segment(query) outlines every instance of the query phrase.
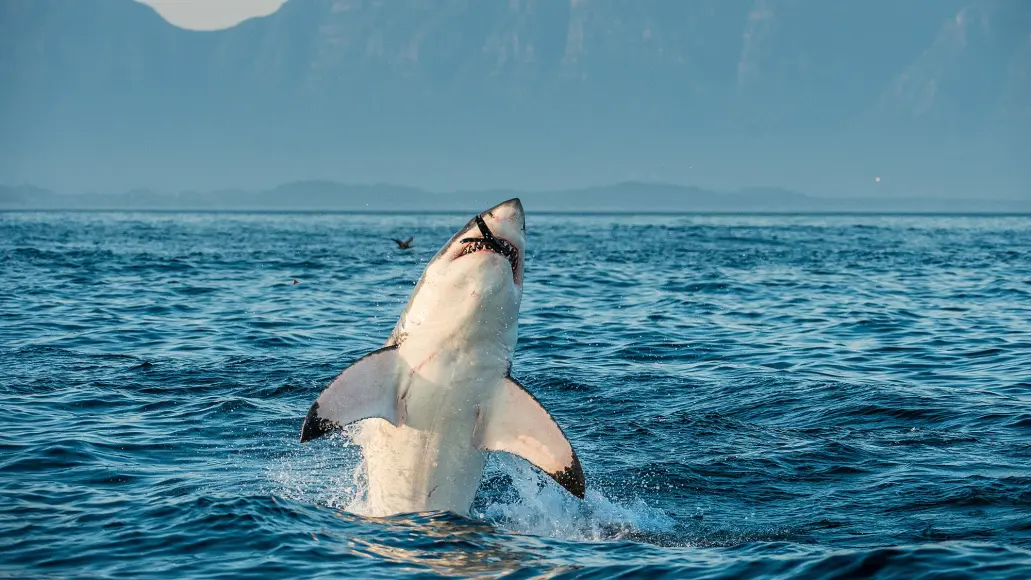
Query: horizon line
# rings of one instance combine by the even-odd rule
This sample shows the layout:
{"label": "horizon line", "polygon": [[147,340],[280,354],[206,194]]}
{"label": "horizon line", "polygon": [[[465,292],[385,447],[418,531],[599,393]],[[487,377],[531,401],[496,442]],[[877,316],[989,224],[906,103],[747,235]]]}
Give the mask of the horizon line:
{"label": "horizon line", "polygon": [[60,191],[26,182],[16,185],[7,185],[0,183],[0,189],[32,189],[60,196],[74,197],[96,195],[106,196],[145,193],[163,197],[173,197],[186,194],[207,195],[230,193],[267,193],[294,185],[320,184],[350,188],[391,188],[434,196],[473,195],[491,193],[501,193],[534,196],[539,195],[573,193],[587,193],[594,190],[622,187],[665,187],[731,196],[740,194],[773,192],[806,198],[814,201],[931,202],[1031,203],[1031,201],[1015,197],[995,197],[991,198],[967,197],[939,197],[928,194],[920,195],[893,195],[887,192],[873,196],[863,196],[852,194],[841,196],[831,196],[816,194],[778,185],[750,185],[732,189],[717,189],[668,181],[653,181],[629,179],[599,184],[539,189],[528,189],[500,186],[443,190],[399,183],[382,181],[350,182],[324,178],[310,178],[284,181],[271,186],[253,187],[225,187],[202,189],[160,190],[145,186],[139,186],[117,191],[90,190],[75,192]]}

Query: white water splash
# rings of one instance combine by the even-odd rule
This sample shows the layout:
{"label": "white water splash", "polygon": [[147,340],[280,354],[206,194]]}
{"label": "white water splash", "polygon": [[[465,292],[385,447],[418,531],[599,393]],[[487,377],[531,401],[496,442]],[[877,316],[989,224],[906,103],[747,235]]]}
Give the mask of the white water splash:
{"label": "white water splash", "polygon": [[271,461],[267,469],[267,474],[271,487],[269,493],[286,499],[334,508],[361,515],[363,510],[366,485],[362,458],[359,448],[350,443],[350,432],[345,429],[338,434],[332,435],[319,444],[306,446]]}
{"label": "white water splash", "polygon": [[[506,491],[504,500],[481,488],[473,515],[505,531],[538,536],[581,541],[609,541],[640,535],[672,533],[676,521],[661,510],[649,507],[639,499],[627,505],[612,501],[599,491],[589,487],[584,500],[575,499],[550,479],[520,459],[498,453],[488,464],[488,471],[500,472],[510,478],[512,487]],[[335,508],[357,515],[367,514],[365,469],[359,449],[351,443],[352,432],[346,431],[327,440],[326,444],[309,446],[278,458],[271,463],[267,471],[272,488],[270,493],[287,499]]]}
{"label": "white water splash", "polygon": [[510,478],[517,494],[514,502],[490,502],[477,516],[511,532],[582,541],[598,541],[617,540],[633,535],[667,533],[672,532],[676,521],[659,509],[651,508],[639,499],[627,505],[612,501],[602,493],[589,487],[582,501],[571,496],[546,476],[537,471],[524,461],[510,456],[498,455],[493,466]]}

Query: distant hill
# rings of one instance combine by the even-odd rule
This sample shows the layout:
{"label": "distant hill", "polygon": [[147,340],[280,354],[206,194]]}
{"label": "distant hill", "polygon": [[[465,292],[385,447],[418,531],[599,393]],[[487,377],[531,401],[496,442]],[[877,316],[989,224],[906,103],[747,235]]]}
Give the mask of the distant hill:
{"label": "distant hill", "polygon": [[447,190],[499,186],[534,189],[631,179],[691,183],[722,190],[767,183],[844,197],[876,194],[873,177],[884,174],[907,195],[1023,198],[1031,186],[1031,2],[1023,0],[843,1],[805,0],[453,0],[289,0],[279,12],[221,32],[188,32],[165,23],[150,7],[128,0],[0,0],[0,182],[29,182],[61,189],[123,190],[144,184],[165,189],[212,189],[239,183],[253,190],[311,175],[346,182],[394,181]]}
{"label": "distant hill", "polygon": [[368,185],[348,185],[327,181],[305,181],[286,184],[264,191],[229,190],[167,194],[146,190],[136,190],[115,194],[88,193],[62,194],[34,187],[0,187],[0,210],[183,210],[305,211],[475,211],[518,195],[531,212],[716,212],[727,213],[784,212],[935,212],[955,213],[974,212],[1031,213],[1031,200],[946,200],[930,198],[870,199],[822,198],[775,188],[720,192],[678,185],[628,182],[608,186],[541,192],[523,192],[495,190],[435,193],[414,188],[384,184]]}

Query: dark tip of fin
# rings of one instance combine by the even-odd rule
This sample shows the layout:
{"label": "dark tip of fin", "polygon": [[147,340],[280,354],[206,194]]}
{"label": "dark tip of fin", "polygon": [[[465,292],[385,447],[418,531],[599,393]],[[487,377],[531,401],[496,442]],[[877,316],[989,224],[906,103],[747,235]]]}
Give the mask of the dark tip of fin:
{"label": "dark tip of fin", "polygon": [[586,485],[584,476],[581,465],[578,458],[574,452],[571,465],[561,472],[549,474],[553,479],[573,495],[582,500],[585,498]]}
{"label": "dark tip of fin", "polygon": [[318,416],[319,403],[316,401],[309,410],[302,426],[300,442],[303,443],[323,436],[339,427],[333,422]]}

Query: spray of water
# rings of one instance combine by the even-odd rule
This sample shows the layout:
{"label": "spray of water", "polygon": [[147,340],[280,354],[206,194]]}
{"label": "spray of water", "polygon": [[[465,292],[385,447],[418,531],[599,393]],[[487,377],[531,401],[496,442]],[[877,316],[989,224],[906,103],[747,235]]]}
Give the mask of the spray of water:
{"label": "spray of water", "polygon": [[660,510],[648,506],[639,499],[627,505],[612,501],[600,491],[589,488],[583,501],[572,497],[546,476],[537,471],[524,461],[507,455],[496,455],[488,468],[501,473],[510,481],[515,494],[502,494],[500,498],[488,493],[483,508],[473,514],[509,531],[540,536],[587,541],[615,540],[647,534],[666,533],[672,531],[676,521]]}
{"label": "spray of water", "polygon": [[317,443],[297,449],[273,459],[267,467],[267,475],[270,486],[268,492],[273,495],[300,502],[314,504],[342,510],[360,515],[364,506],[364,499],[366,488],[365,475],[359,448],[350,444],[349,427],[337,434]]}
{"label": "spray of water", "polygon": [[[531,535],[585,541],[602,541],[671,532],[675,524],[673,518],[639,500],[626,504],[614,502],[598,490],[588,489],[585,500],[575,499],[523,460],[502,454],[491,457],[487,470],[490,481],[505,481],[504,488],[481,487],[471,515],[506,531]],[[340,509],[358,515],[367,513],[365,471],[360,450],[350,442],[353,431],[345,431],[319,445],[312,445],[273,460],[267,471],[272,494],[292,500]]]}

